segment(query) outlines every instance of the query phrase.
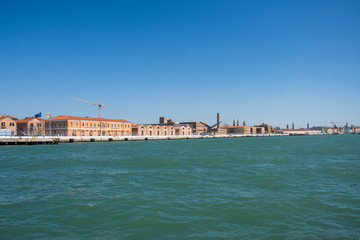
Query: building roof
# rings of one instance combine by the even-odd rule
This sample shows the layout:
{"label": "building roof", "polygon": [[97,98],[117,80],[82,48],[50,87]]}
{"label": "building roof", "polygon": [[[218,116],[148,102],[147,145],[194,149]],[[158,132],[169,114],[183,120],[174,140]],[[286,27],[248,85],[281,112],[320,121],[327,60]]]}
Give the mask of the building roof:
{"label": "building roof", "polygon": [[112,119],[96,118],[84,117],[68,116],[64,116],[60,115],[53,118],[47,120],[50,120],[83,120],[98,121],[115,122],[121,122],[130,123],[130,122],[123,119]]}
{"label": "building roof", "polygon": [[9,118],[13,120],[17,120],[17,118],[7,115],[2,115],[1,117],[0,115],[0,120],[7,118]]}
{"label": "building roof", "polygon": [[35,119],[41,122],[45,121],[44,120],[40,118],[30,117],[26,117],[25,119],[17,120],[17,123],[26,123]]}

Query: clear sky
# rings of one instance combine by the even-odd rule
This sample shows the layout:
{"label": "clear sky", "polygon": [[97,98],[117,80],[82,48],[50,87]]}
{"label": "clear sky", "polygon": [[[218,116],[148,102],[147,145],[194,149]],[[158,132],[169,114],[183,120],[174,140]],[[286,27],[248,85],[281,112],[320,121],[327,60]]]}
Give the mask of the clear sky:
{"label": "clear sky", "polygon": [[216,121],[216,113],[220,112],[223,123],[232,124],[233,119],[246,120],[247,125],[266,123],[276,126],[283,127],[294,122],[296,127],[311,125],[328,125],[332,122],[360,125],[360,1],[303,0],[295,1],[258,0],[252,1],[171,0],[157,1],[11,1],[0,0],[0,72],[1,94],[0,113],[22,118],[41,112],[55,115],[97,116],[97,106],[72,100],[72,97],[105,104],[102,116],[108,118],[121,118],[137,123],[157,123],[159,116],[166,116],[176,121],[205,121],[213,125]]}

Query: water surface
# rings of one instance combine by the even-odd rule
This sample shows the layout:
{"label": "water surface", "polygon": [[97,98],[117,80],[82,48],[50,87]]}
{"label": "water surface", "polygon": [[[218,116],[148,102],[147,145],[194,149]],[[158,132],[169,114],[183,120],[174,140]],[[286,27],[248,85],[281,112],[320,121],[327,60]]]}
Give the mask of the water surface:
{"label": "water surface", "polygon": [[360,239],[360,135],[327,136],[272,137],[128,142],[79,143],[52,145],[22,146],[0,146],[0,239],[7,239],[289,239]]}

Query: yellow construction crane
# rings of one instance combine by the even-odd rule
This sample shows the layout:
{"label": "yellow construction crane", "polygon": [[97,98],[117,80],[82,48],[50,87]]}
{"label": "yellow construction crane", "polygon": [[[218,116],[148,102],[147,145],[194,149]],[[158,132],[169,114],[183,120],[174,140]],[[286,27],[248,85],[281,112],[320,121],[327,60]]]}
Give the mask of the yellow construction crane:
{"label": "yellow construction crane", "polygon": [[102,106],[104,109],[105,107],[106,106],[98,103],[94,103],[84,100],[73,98],[71,99],[75,100],[88,103],[95,105],[96,105],[100,108],[98,110],[99,118],[101,118],[101,110]]}

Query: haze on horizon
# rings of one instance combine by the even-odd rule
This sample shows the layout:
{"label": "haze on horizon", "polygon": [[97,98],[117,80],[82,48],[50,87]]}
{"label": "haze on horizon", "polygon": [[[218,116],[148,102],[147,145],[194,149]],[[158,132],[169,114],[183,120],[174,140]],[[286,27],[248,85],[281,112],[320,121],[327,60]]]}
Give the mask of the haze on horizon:
{"label": "haze on horizon", "polygon": [[223,123],[232,124],[233,119],[244,121],[249,125],[265,123],[275,126],[283,127],[294,122],[296,127],[305,127],[308,122],[312,125],[329,125],[334,122],[360,125],[360,1],[351,0],[345,1],[324,0],[316,1],[267,1],[263,0],[249,1],[29,1],[14,1],[2,0],[0,4],[0,64],[1,98],[0,113],[20,118],[33,115],[39,112],[57,115],[89,116],[96,117],[98,112],[96,106],[72,100],[73,97],[107,105],[101,115],[106,118],[120,118],[137,123],[156,123],[159,116],[165,116],[176,121],[203,121],[213,124],[216,120],[216,113],[220,112]]}

